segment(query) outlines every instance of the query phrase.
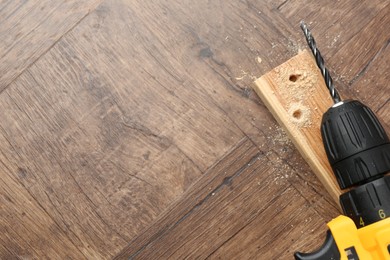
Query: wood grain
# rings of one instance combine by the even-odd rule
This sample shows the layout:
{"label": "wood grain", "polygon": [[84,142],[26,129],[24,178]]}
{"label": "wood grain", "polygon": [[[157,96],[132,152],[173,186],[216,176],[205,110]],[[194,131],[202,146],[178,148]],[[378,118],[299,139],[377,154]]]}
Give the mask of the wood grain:
{"label": "wood grain", "polygon": [[[154,225],[130,244],[122,253],[118,255],[116,259],[202,259],[207,258],[216,259],[237,258],[254,259],[263,258],[267,259],[272,258],[282,259],[291,258],[292,253],[299,248],[303,250],[314,246],[323,239],[311,231],[325,222],[289,183],[286,179],[280,178],[280,174],[276,169],[281,166],[282,162],[269,161],[265,153],[261,152],[252,142],[245,138],[222,160],[202,176],[198,182],[185,193],[180,201],[176,203],[164,213]],[[295,240],[302,236],[309,238],[304,240],[297,244]],[[326,228],[322,225],[321,232]],[[296,238],[291,240],[289,236]]]}
{"label": "wood grain", "polygon": [[[390,21],[389,13],[390,11],[390,1],[385,1],[381,4],[386,4],[370,21],[360,32],[349,39],[337,52],[343,53],[343,58],[341,63],[348,64],[350,66],[344,66],[337,72],[343,77],[343,81],[347,81],[349,86],[354,83],[361,75],[365,71],[372,61],[376,59],[386,47],[389,43],[390,39],[389,35],[386,30],[381,30],[378,28],[385,28]],[[371,39],[373,40],[366,40]]]}
{"label": "wood grain", "polygon": [[1,59],[0,66],[0,93],[30,65],[55,44],[65,33],[71,29],[101,2],[100,0],[85,0],[79,1],[75,0],[71,1],[58,0],[54,1],[49,0],[39,1],[4,0],[0,4],[0,55]]}
{"label": "wood grain", "polygon": [[[322,243],[326,222],[339,213],[336,205],[267,109],[252,90],[251,85],[256,78],[292,57],[306,45],[296,20],[302,15],[318,22],[314,28],[326,45],[325,52],[338,54],[329,59],[333,69],[344,69],[337,62],[349,49],[337,50],[354,37],[373,37],[367,28],[381,23],[388,1],[364,3],[325,1],[326,12],[321,10],[317,1],[307,1],[304,12],[300,3],[293,1],[151,1],[105,0],[100,4],[96,1],[5,1],[0,2],[1,23],[0,66],[1,75],[0,113],[0,161],[1,183],[0,258],[35,258],[110,259],[122,251],[121,257],[139,250],[139,256],[181,256],[221,258],[238,256],[244,258],[265,256],[269,258],[290,259],[293,249],[308,250]],[[354,73],[369,63],[365,73],[380,75],[372,66],[386,64],[386,57],[367,60],[377,52],[354,46],[355,52],[362,55],[354,66]],[[359,77],[350,88],[348,82],[356,75],[348,73],[348,78],[336,77],[344,96],[363,96],[363,92],[358,92]],[[369,105],[377,108],[383,121],[389,120],[385,100],[368,98]],[[331,19],[327,14],[328,10],[342,19],[342,28],[319,22]],[[334,38],[342,31],[347,31],[346,24],[353,28],[332,45]],[[374,47],[385,43],[387,34],[383,32]],[[382,53],[387,53],[385,46],[380,48]]]}
{"label": "wood grain", "polygon": [[[350,87],[359,98],[375,112],[388,132],[390,131],[388,118],[390,117],[389,95],[390,91],[390,83],[389,85],[390,72],[388,68],[388,63],[390,59],[390,55],[389,36],[387,35],[382,37],[388,40],[381,46],[377,46],[376,51],[371,52],[371,59],[367,62],[359,75],[354,80]],[[374,23],[370,23],[369,28],[372,30],[365,30],[363,35],[370,35],[367,37],[377,38],[377,35],[373,35],[372,32],[378,27],[383,26],[383,20],[385,20],[389,17],[382,17],[382,20],[376,19]],[[357,61],[358,64],[361,63]]]}
{"label": "wood grain", "polygon": [[2,177],[0,184],[1,203],[0,212],[1,217],[0,222],[1,231],[0,242],[1,246],[0,255],[0,259],[6,259],[21,258],[26,259],[35,257],[40,255],[49,258],[68,258],[79,259],[87,257],[75,244],[75,241],[70,240],[66,233],[35,199],[23,186],[14,179],[10,173],[10,169],[1,162]]}

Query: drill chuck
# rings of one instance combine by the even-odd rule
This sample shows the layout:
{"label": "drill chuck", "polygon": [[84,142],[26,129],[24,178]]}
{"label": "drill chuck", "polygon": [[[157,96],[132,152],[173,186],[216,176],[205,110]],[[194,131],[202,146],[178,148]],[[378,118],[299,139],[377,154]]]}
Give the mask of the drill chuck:
{"label": "drill chuck", "polygon": [[325,150],[329,161],[340,187],[343,189],[353,187],[351,190],[345,193],[340,196],[340,203],[345,215],[351,218],[355,223],[358,228],[374,223],[383,219],[390,215],[390,176],[383,176],[390,171],[390,142],[386,133],[378,120],[371,110],[359,101],[351,100],[346,101],[340,102],[330,108],[323,116],[321,130]]}
{"label": "drill chuck", "polygon": [[390,172],[390,141],[383,128],[370,108],[355,100],[348,100],[337,103],[333,106],[323,115],[321,128],[321,132],[324,143],[325,150],[331,166],[335,174],[340,187],[343,189],[362,184],[375,179],[382,177],[386,172]]}

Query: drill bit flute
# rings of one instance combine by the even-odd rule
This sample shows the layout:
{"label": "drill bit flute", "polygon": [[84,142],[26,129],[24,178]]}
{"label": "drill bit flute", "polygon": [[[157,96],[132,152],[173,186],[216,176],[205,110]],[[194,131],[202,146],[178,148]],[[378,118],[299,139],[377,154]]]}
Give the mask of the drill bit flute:
{"label": "drill bit flute", "polygon": [[340,97],[337,91],[334,86],[332,78],[328,70],[325,66],[325,64],[320,52],[317,47],[314,39],[311,33],[306,24],[305,24],[302,20],[300,25],[303,31],[306,38],[308,44],[315,58],[317,65],[319,68],[325,81],[326,85],[329,90],[334,103],[337,103],[341,101]]}

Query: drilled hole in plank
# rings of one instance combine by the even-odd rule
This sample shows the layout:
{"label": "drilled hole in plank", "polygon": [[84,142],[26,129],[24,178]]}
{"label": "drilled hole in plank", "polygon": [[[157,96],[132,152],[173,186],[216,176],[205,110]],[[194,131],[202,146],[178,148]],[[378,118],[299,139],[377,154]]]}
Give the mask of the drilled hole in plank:
{"label": "drilled hole in plank", "polygon": [[293,115],[294,118],[299,119],[302,117],[302,111],[299,109],[298,109],[294,111],[292,115]]}
{"label": "drilled hole in plank", "polygon": [[293,74],[289,76],[289,80],[292,82],[296,82],[301,76],[300,74]]}

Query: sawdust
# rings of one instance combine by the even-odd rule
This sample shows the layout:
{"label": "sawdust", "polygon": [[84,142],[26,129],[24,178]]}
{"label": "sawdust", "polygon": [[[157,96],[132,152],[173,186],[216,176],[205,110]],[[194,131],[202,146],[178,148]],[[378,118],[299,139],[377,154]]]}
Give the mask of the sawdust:
{"label": "sawdust", "polygon": [[237,77],[234,78],[238,81],[245,80],[250,80],[250,82],[251,82],[257,79],[256,77],[245,71],[241,69],[241,74]]}
{"label": "sawdust", "polygon": [[266,136],[266,143],[261,146],[266,150],[265,154],[268,159],[270,166],[275,169],[273,175],[272,184],[277,184],[284,185],[286,181],[294,175],[294,173],[290,166],[286,164],[285,159],[289,157],[291,152],[294,148],[294,146],[287,134],[282,127],[278,126],[274,127],[269,127],[269,129],[274,134]]}
{"label": "sawdust", "polygon": [[301,52],[305,49],[305,45],[302,46],[302,44],[293,40],[294,39],[289,38],[287,44],[287,48],[291,54],[295,55],[300,53]]}
{"label": "sawdust", "polygon": [[[336,34],[338,35],[332,36],[326,33],[325,36],[326,41],[324,41],[329,43],[325,46],[329,49],[333,49],[338,47],[337,46],[339,42],[341,35],[341,33]],[[321,46],[320,47],[321,49]]]}
{"label": "sawdust", "polygon": [[241,73],[242,74],[234,79],[238,80],[243,80],[248,74],[248,73],[242,70]]}
{"label": "sawdust", "polygon": [[340,38],[341,35],[339,33],[338,35],[334,37],[330,45],[330,47],[328,46],[330,48],[333,48],[336,44]]}
{"label": "sawdust", "polygon": [[306,72],[311,70],[307,69],[286,69],[283,68],[275,70],[279,75],[275,77],[278,82],[278,86],[281,86],[281,88],[285,88],[285,92],[289,95],[287,100],[293,98],[297,101],[301,101],[307,94],[309,91],[309,94],[314,92],[314,87],[317,83],[318,79],[314,75],[310,75],[310,74]]}
{"label": "sawdust", "polygon": [[276,145],[284,147],[285,146],[292,146],[292,143],[290,139],[287,135],[283,128],[279,126],[278,125],[275,129],[275,134],[267,137],[268,141],[274,146]]}

